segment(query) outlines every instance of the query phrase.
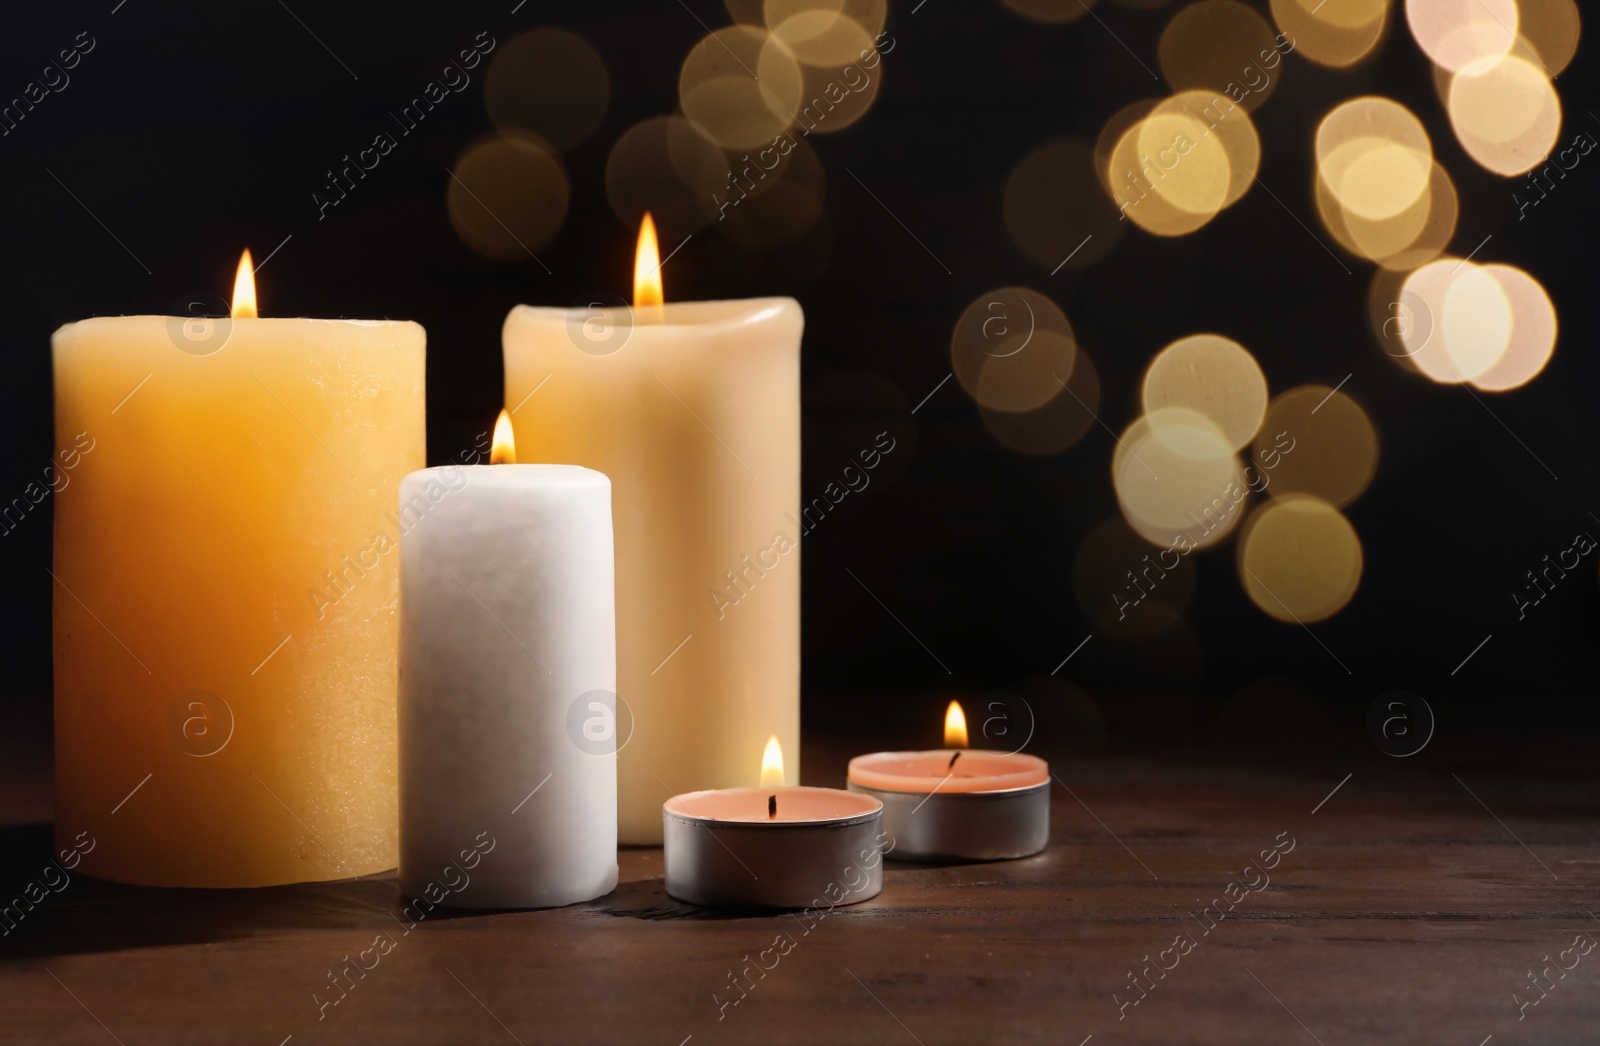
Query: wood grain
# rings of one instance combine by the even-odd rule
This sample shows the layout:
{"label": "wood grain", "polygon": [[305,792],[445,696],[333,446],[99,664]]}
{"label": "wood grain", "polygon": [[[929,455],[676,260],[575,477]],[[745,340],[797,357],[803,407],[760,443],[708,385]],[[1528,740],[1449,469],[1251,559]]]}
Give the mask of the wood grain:
{"label": "wood grain", "polygon": [[[407,932],[394,876],[250,891],[143,890],[77,878],[0,939],[0,1039],[7,1043],[1593,1043],[1600,1037],[1600,952],[1555,965],[1579,934],[1600,942],[1600,787],[1502,772],[1491,766],[1412,766],[1377,754],[1308,767],[1165,756],[1058,759],[1050,849],[1033,859],[987,864],[919,866],[890,861],[881,896],[805,923],[792,915],[694,910],[665,896],[659,849],[627,849],[621,855],[622,885],[607,898],[553,911],[448,914],[442,909]],[[19,891],[49,855],[43,825],[4,829],[4,890]],[[1235,888],[1239,901],[1219,921],[1201,911],[1240,879],[1249,860],[1293,839],[1259,891]],[[808,738],[807,783],[838,783],[844,758],[862,748]],[[394,942],[337,1002],[329,975],[386,935]],[[1529,1001],[1528,973],[1551,967],[1542,1002],[1521,1014],[1512,994]],[[38,799],[14,787],[7,804],[36,810]],[[1140,999],[1128,976],[1151,966]],[[1179,934],[1191,940],[1186,955],[1170,949]],[[792,942],[780,955],[771,946],[781,933]]]}

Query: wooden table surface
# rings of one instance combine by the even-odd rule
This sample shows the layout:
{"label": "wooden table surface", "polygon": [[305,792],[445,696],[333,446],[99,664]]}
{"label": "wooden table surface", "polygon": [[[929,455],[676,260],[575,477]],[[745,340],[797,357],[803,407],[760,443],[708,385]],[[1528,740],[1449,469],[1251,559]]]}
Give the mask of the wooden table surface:
{"label": "wooden table surface", "polygon": [[[1600,953],[1585,955],[1600,939],[1600,785],[1484,764],[1395,760],[1373,753],[1262,765],[1212,758],[1098,756],[1056,761],[1051,847],[1034,859],[928,866],[888,862],[881,896],[803,925],[792,915],[697,911],[665,896],[659,848],[624,849],[619,889],[598,901],[551,911],[435,914],[406,934],[394,876],[238,892],[126,888],[78,877],[0,940],[0,1040],[7,1044],[346,1043],[940,1044],[945,1043],[1445,1044],[1600,1043]],[[48,826],[16,824],[15,811],[37,810],[47,777],[6,776],[2,891],[19,891],[48,858]],[[851,745],[808,737],[807,783],[837,783]],[[328,980],[365,950],[369,969],[339,996]],[[1233,911],[1214,924],[1199,914],[1237,881]],[[1245,865],[1276,843],[1283,852],[1265,883]],[[371,950],[381,934],[395,942],[383,955]],[[729,978],[749,969],[742,995]]]}

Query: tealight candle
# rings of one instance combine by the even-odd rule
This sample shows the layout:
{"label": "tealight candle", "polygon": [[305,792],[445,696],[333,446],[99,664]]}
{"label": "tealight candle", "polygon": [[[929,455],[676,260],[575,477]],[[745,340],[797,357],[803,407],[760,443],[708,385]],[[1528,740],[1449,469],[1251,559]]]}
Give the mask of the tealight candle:
{"label": "tealight candle", "polygon": [[882,804],[872,797],[835,789],[811,787],[783,787],[781,747],[773,736],[763,756],[762,786],[699,791],[671,797],[662,806],[666,892],[674,898],[699,905],[789,908],[830,907],[867,900],[880,892],[886,839],[879,831]]}
{"label": "tealight candle", "polygon": [[400,484],[401,505],[427,506],[426,516],[401,539],[399,740],[400,792],[400,879],[403,892],[421,902],[478,908],[557,906],[587,900],[611,891],[617,883],[614,588],[610,482],[604,475],[579,466],[515,464],[510,422],[502,411],[489,465],[434,468],[412,473]]}
{"label": "tealight candle", "polygon": [[894,857],[907,860],[968,859],[1007,859],[1032,855],[1046,848],[1049,835],[1049,770],[1045,761],[1032,755],[967,749],[966,721],[958,703],[952,701],[946,714],[945,751],[884,752],[854,757],[848,767],[848,790],[879,800],[883,805],[883,832],[894,841]]}

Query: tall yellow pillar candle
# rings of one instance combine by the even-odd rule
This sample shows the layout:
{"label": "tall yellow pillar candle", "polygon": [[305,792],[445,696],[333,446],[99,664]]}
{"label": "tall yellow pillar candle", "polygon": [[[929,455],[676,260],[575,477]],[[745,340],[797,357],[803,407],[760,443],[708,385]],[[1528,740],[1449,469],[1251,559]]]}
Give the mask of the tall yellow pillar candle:
{"label": "tall yellow pillar candle", "polygon": [[[775,734],[785,752],[799,753],[799,470],[800,466],[799,347],[803,321],[799,305],[790,298],[662,304],[653,232],[647,219],[637,268],[634,309],[571,310],[517,306],[508,316],[503,331],[507,399],[518,443],[533,460],[579,464],[607,474],[612,480],[616,557],[619,841],[638,845],[662,841],[662,802],[682,792],[757,784],[763,745]],[[796,757],[784,783],[799,783]]]}
{"label": "tall yellow pillar candle", "polygon": [[398,540],[415,521],[393,515],[400,478],[424,465],[424,330],[415,323],[256,318],[247,253],[230,321],[139,316],[90,319],[63,327],[53,336],[57,444],[73,467],[56,504],[53,576],[57,841],[83,851],[80,872],[121,882],[168,886],[248,887],[348,877],[395,867],[397,854],[396,739]]}

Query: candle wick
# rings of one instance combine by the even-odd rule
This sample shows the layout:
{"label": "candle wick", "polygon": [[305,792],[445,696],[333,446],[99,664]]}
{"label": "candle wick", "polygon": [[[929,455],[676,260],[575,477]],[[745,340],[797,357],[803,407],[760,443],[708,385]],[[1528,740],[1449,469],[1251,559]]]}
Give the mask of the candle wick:
{"label": "candle wick", "polygon": [[768,804],[768,810],[769,820],[775,819],[776,815],[777,805],[776,795],[769,795]]}
{"label": "candle wick", "polygon": [[948,764],[947,771],[953,770],[954,765],[962,753],[958,750],[954,754]]}

